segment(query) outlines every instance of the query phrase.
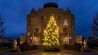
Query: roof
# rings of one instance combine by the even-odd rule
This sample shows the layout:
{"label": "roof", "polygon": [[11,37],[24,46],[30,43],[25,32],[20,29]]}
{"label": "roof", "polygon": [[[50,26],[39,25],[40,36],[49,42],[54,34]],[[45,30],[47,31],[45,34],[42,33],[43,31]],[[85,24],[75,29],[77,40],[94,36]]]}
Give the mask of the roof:
{"label": "roof", "polygon": [[55,3],[46,3],[45,5],[44,3],[44,8],[51,7],[58,8],[58,5]]}

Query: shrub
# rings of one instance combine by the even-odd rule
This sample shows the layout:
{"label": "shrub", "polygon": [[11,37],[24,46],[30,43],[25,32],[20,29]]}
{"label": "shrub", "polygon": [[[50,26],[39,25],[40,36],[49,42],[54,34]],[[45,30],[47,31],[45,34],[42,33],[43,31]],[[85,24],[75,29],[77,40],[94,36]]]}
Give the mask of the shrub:
{"label": "shrub", "polygon": [[64,45],[64,48],[70,50],[80,51],[81,47],[81,45],[80,44],[77,44],[73,45]]}
{"label": "shrub", "polygon": [[27,51],[37,49],[37,45],[31,45],[33,46],[29,45],[22,45],[21,47],[20,45],[20,50],[23,51]]}
{"label": "shrub", "polygon": [[44,48],[43,50],[47,52],[56,52],[60,51],[60,50],[59,46],[58,48],[47,48],[49,49]]}
{"label": "shrub", "polygon": [[88,45],[90,48],[94,47],[98,47],[98,43],[97,45],[98,40],[89,40]]}
{"label": "shrub", "polygon": [[1,47],[9,47],[11,45],[8,43],[2,43]]}

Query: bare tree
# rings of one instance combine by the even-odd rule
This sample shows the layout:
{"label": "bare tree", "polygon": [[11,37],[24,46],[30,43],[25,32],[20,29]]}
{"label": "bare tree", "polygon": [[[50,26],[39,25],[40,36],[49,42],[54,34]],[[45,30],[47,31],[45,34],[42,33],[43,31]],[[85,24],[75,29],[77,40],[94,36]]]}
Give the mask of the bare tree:
{"label": "bare tree", "polygon": [[3,23],[4,25],[1,15],[0,17],[0,37],[4,37],[5,35],[4,28]]}
{"label": "bare tree", "polygon": [[91,36],[89,38],[89,46],[91,47],[98,46],[97,42],[98,44],[98,14],[97,14],[94,19],[93,23],[92,32]]}

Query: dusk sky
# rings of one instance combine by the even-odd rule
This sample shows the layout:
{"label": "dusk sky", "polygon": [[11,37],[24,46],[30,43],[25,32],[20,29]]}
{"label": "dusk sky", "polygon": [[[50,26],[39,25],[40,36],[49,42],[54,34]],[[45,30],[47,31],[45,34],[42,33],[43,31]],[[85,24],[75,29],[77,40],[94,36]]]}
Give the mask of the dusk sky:
{"label": "dusk sky", "polygon": [[27,28],[26,24],[27,24],[26,22],[27,16],[34,7],[36,10],[37,10],[42,8],[44,4],[50,2],[57,3],[60,9],[61,7],[65,12],[67,8],[69,8],[74,16],[75,16],[75,30],[76,34],[81,34],[86,37],[90,35],[91,33],[92,25],[94,16],[96,15],[96,12],[98,12],[98,0],[0,0],[0,16],[1,14],[3,21],[4,19],[4,24],[5,32],[8,37],[16,37],[20,35],[21,34],[26,34],[27,32]]}

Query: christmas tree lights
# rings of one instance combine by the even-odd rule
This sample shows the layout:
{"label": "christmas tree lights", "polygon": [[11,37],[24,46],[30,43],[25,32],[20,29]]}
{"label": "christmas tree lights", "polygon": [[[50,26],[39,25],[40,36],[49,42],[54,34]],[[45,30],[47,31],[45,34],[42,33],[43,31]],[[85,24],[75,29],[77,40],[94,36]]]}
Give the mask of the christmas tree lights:
{"label": "christmas tree lights", "polygon": [[50,19],[47,25],[45,31],[44,29],[43,38],[43,45],[44,49],[54,49],[59,47],[60,46],[59,39],[59,34],[58,27],[56,23],[56,21],[53,15],[49,17],[51,18]]}

